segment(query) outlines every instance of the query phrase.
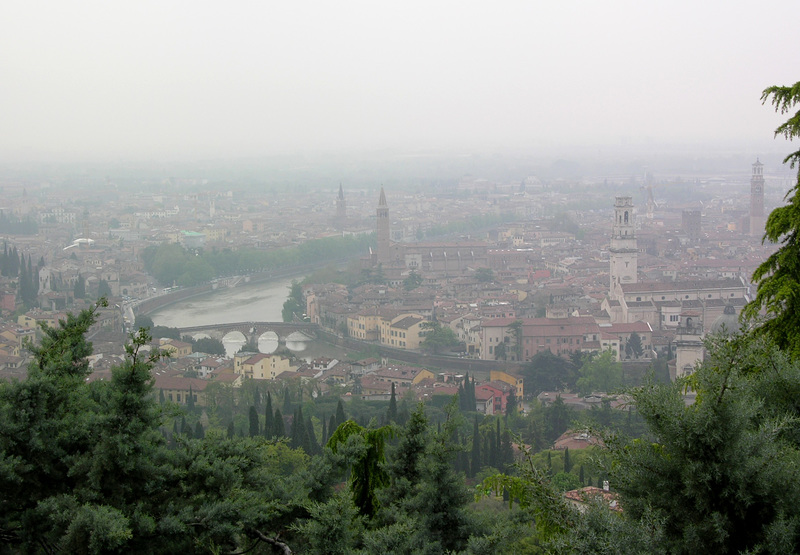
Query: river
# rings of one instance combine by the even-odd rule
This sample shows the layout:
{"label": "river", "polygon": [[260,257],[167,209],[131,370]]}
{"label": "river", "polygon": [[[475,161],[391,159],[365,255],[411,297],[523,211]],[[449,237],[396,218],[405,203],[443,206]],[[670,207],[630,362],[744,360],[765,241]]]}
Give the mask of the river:
{"label": "river", "polygon": [[[167,306],[150,314],[154,324],[171,327],[186,327],[238,322],[282,322],[282,307],[289,295],[292,279],[301,280],[302,276],[290,278],[252,284],[243,284],[233,288],[222,288],[201,296]],[[230,357],[246,342],[243,337],[226,337],[223,342]],[[266,353],[273,352],[278,345],[277,341],[266,338],[259,341],[259,350]],[[286,346],[295,351],[305,350],[306,346],[295,342]]]}

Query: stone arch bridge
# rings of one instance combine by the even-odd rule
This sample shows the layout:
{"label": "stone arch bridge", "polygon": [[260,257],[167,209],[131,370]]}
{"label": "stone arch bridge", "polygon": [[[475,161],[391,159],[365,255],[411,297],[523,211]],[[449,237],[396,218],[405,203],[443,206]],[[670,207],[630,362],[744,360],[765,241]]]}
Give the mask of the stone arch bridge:
{"label": "stone arch bridge", "polygon": [[217,324],[179,328],[181,336],[187,335],[192,336],[203,334],[221,341],[224,337],[232,332],[240,332],[248,342],[257,343],[262,336],[272,339],[276,339],[281,344],[285,345],[287,341],[308,341],[317,339],[318,325],[310,323],[258,322],[240,322],[236,323]]}

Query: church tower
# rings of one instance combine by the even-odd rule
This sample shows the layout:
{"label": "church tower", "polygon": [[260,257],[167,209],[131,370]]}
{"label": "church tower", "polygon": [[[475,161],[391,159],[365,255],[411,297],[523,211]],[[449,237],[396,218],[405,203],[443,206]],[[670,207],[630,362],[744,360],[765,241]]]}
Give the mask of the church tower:
{"label": "church tower", "polygon": [[635,226],[632,197],[616,197],[614,209],[614,221],[610,246],[610,292],[613,297],[615,285],[619,283],[623,285],[637,283],[638,259],[638,251],[635,233]]}
{"label": "church tower", "polygon": [[343,190],[341,183],[340,184],[338,195],[336,202],[336,227],[340,229],[344,228],[346,221],[347,217],[346,202],[344,197]]}
{"label": "church tower", "polygon": [[383,187],[381,187],[379,202],[376,213],[377,217],[377,262],[387,267],[391,260],[390,243],[390,230],[389,211]]}
{"label": "church tower", "polygon": [[762,237],[765,231],[766,218],[764,216],[764,188],[763,165],[758,159],[752,166],[750,205],[750,235],[756,237]]}

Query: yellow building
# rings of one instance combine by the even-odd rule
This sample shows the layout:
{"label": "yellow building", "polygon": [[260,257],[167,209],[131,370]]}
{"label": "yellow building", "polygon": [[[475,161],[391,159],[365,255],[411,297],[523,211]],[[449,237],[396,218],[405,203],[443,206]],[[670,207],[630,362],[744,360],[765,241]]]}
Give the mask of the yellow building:
{"label": "yellow building", "polygon": [[502,381],[514,387],[517,399],[522,399],[524,396],[524,381],[522,377],[514,376],[503,371],[491,370],[490,373],[490,381]]}
{"label": "yellow building", "polygon": [[234,356],[234,371],[238,374],[242,375],[246,378],[255,379],[275,379],[275,377],[283,372],[296,372],[298,367],[292,366],[289,358],[280,355],[259,353],[254,355],[251,353],[247,354]]}
{"label": "yellow building", "polygon": [[391,347],[412,350],[419,349],[421,341],[424,340],[422,325],[426,320],[420,314],[409,314],[401,314],[391,319],[385,319],[381,321],[380,330],[380,340],[381,344]]}
{"label": "yellow building", "polygon": [[190,355],[192,352],[192,345],[188,343],[168,338],[163,338],[159,340],[159,350],[169,353],[170,356],[174,358],[178,358]]}

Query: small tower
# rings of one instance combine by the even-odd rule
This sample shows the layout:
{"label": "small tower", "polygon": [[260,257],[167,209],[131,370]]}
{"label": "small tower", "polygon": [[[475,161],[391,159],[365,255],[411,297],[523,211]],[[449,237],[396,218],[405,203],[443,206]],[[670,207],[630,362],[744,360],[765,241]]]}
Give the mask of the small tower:
{"label": "small tower", "polygon": [[613,228],[609,251],[610,255],[610,292],[613,297],[616,284],[632,284],[637,283],[638,264],[638,250],[635,232],[635,224],[632,197],[616,197],[614,207],[615,211]]}
{"label": "small tower", "polygon": [[347,217],[346,202],[344,197],[343,190],[341,183],[340,183],[338,195],[336,202],[336,213],[337,227],[343,228]]}
{"label": "small tower", "polygon": [[383,187],[381,187],[379,202],[376,213],[377,219],[377,262],[386,266],[391,262],[391,252],[389,211]]}
{"label": "small tower", "polygon": [[675,342],[676,347],[675,374],[670,376],[673,380],[678,377],[682,377],[691,374],[697,364],[703,362],[704,358],[703,331],[703,325],[700,313],[693,311],[686,311],[681,313],[679,326],[676,331]]}
{"label": "small tower", "polygon": [[763,165],[758,159],[752,166],[750,205],[750,236],[759,237],[764,236],[766,220],[764,216],[764,188]]}

